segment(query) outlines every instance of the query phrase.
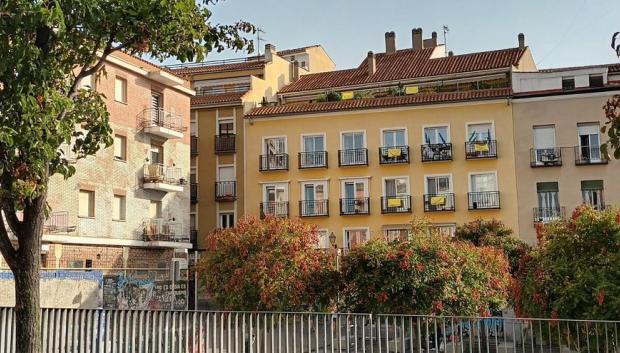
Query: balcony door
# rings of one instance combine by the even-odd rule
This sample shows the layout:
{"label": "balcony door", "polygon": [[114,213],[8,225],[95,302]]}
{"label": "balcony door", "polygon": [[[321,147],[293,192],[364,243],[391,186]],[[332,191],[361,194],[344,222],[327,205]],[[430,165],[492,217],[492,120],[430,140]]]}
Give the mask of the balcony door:
{"label": "balcony door", "polygon": [[344,200],[343,205],[344,213],[368,213],[368,208],[367,210],[368,204],[365,198],[369,197],[368,196],[368,180],[352,180],[348,181],[343,181],[343,198]]}
{"label": "balcony door", "polygon": [[497,178],[495,173],[481,173],[477,174],[472,174],[470,177],[470,191],[474,193],[481,192],[488,192],[497,191]]}
{"label": "balcony door", "polygon": [[368,229],[345,229],[344,234],[344,249],[351,249],[368,241],[369,239],[369,233]]}
{"label": "balcony door", "polygon": [[534,138],[535,160],[536,164],[542,164],[549,163],[557,161],[559,157],[556,150],[555,131],[555,125],[549,125],[545,126],[534,126]]}
{"label": "balcony door", "polygon": [[309,215],[324,214],[326,213],[325,206],[323,201],[326,200],[326,183],[322,182],[318,182],[316,183],[307,183],[303,184],[302,207],[302,215]]}
{"label": "balcony door", "polygon": [[384,184],[385,189],[384,191],[386,197],[394,197],[396,198],[406,196],[408,195],[408,182],[407,178],[388,178],[390,179],[385,179]]}
{"label": "balcony door", "polygon": [[476,124],[468,124],[467,128],[468,130],[468,142],[480,142],[489,141],[494,139],[493,128],[493,123],[478,123]]}
{"label": "balcony door", "polygon": [[586,160],[593,162],[597,162],[601,160],[600,145],[600,126],[597,122],[596,124],[578,124],[579,143],[580,153],[581,159]]}
{"label": "balcony door", "polygon": [[424,127],[424,138],[425,144],[445,144],[450,142],[450,138],[449,135],[448,126],[436,126],[432,127]]}
{"label": "balcony door", "polygon": [[233,119],[220,119],[218,123],[218,134],[221,135],[227,135],[234,134],[234,124]]}
{"label": "balcony door", "polygon": [[152,142],[150,148],[149,152],[150,154],[150,163],[153,164],[163,164],[164,156],[163,145],[155,143]]}
{"label": "balcony door", "polygon": [[151,115],[152,119],[157,125],[162,126],[163,122],[162,120],[163,118],[163,114],[161,113],[162,105],[162,96],[160,93],[151,91]]}
{"label": "balcony door", "polygon": [[226,166],[222,167],[218,167],[218,177],[219,187],[217,196],[222,197],[235,197],[235,186],[233,182],[235,181],[235,170],[233,166]]}
{"label": "balcony door", "polygon": [[347,165],[366,164],[366,154],[361,150],[365,148],[364,132],[348,132],[342,134],[342,143],[341,164],[343,165]]}
{"label": "balcony door", "polygon": [[406,141],[406,137],[405,130],[401,129],[397,129],[393,130],[383,130],[383,147],[399,147],[406,146],[407,142]]}
{"label": "balcony door", "polygon": [[541,182],[537,184],[537,194],[538,206],[539,210],[537,215],[539,219],[546,221],[560,217],[559,189],[558,182]]}
{"label": "balcony door", "polygon": [[288,212],[288,208],[286,202],[288,202],[288,184],[275,184],[271,185],[265,185],[263,199],[264,205],[263,213],[278,216],[286,216]]}
{"label": "balcony door", "polygon": [[498,189],[497,182],[497,175],[494,173],[477,173],[470,175],[470,186],[469,205],[469,209],[486,208],[493,208],[499,206],[499,197],[497,193]]}
{"label": "balcony door", "polygon": [[303,146],[303,151],[301,165],[305,167],[320,166],[325,165],[325,154],[323,153],[325,150],[325,139],[323,135],[314,135],[310,136],[302,136]]}
{"label": "balcony door", "polygon": [[603,196],[603,180],[585,180],[581,182],[581,186],[583,203],[590,205],[596,209],[603,210],[605,207]]}
{"label": "balcony door", "polygon": [[429,196],[427,202],[429,202],[433,209],[437,210],[446,209],[450,209],[454,207],[452,197],[445,196],[452,193],[452,184],[450,175],[441,175],[437,176],[426,176],[426,192]]}

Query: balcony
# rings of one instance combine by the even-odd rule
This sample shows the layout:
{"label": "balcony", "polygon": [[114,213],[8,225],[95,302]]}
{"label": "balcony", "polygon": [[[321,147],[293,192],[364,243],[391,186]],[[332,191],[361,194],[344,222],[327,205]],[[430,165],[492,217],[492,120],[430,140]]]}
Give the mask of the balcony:
{"label": "balcony", "polygon": [[556,220],[560,220],[565,218],[565,207],[561,206],[556,207],[533,208],[533,219],[534,223],[548,223]]}
{"label": "balcony", "polygon": [[455,211],[455,195],[452,193],[447,193],[443,194],[424,194],[424,212],[454,211]]}
{"label": "balcony", "polygon": [[45,221],[43,225],[43,234],[50,235],[67,235],[76,231],[78,226],[70,224],[68,212],[66,211],[57,211],[51,213]]}
{"label": "balcony", "polygon": [[236,200],[236,181],[221,181],[219,182],[215,182],[215,201],[232,201]]}
{"label": "balcony", "polygon": [[410,163],[409,152],[409,146],[395,146],[393,147],[380,147],[379,150],[380,160],[380,164],[406,164]]}
{"label": "balcony", "polygon": [[236,149],[236,134],[222,134],[220,135],[215,135],[215,154],[224,154],[235,153]]}
{"label": "balcony", "polygon": [[149,242],[153,246],[165,246],[165,243],[190,243],[190,234],[186,230],[183,223],[174,221],[170,221],[159,218],[153,218],[143,220],[143,238],[145,242]]}
{"label": "balcony", "polygon": [[138,121],[138,127],[146,133],[168,139],[182,138],[184,133],[188,129],[183,124],[183,119],[181,115],[159,108],[148,108],[150,109],[145,109],[139,114]]}
{"label": "balcony", "polygon": [[195,156],[198,155],[198,137],[196,136],[191,136],[190,141],[190,150],[191,156]]}
{"label": "balcony", "polygon": [[260,202],[260,217],[265,218],[268,216],[279,217],[284,218],[288,218],[289,214],[289,201],[271,201],[267,202]]}
{"label": "balcony", "polygon": [[359,148],[357,149],[351,149],[339,150],[338,161],[340,166],[359,166],[368,165],[368,150],[365,148]]}
{"label": "balcony", "polygon": [[411,195],[400,195],[398,196],[387,196],[381,197],[381,208],[382,214],[399,213],[412,213],[411,204]]}
{"label": "balcony", "polygon": [[190,200],[192,204],[194,204],[198,202],[198,183],[190,183]]}
{"label": "balcony", "polygon": [[315,151],[313,152],[300,152],[298,155],[298,165],[299,169],[325,168],[329,167],[328,166],[328,151]]}
{"label": "balcony", "polygon": [[329,216],[329,200],[303,200],[299,201],[300,213],[300,217],[312,217],[325,216]]}
{"label": "balcony", "polygon": [[422,162],[448,161],[452,160],[452,143],[441,143],[439,144],[426,144],[421,146],[421,158]]}
{"label": "balcony", "polygon": [[369,215],[370,213],[369,200],[368,196],[363,198],[340,198],[340,215]]}
{"label": "balcony", "polygon": [[288,154],[284,153],[279,154],[259,155],[259,171],[285,171],[289,169],[288,164]]}
{"label": "balcony", "polygon": [[468,210],[494,209],[500,209],[500,195],[499,191],[489,191],[485,192],[468,192]]}
{"label": "balcony", "polygon": [[186,181],[182,176],[182,172],[180,168],[174,167],[168,167],[161,164],[145,164],[143,168],[143,188],[145,189],[156,190],[166,192],[183,192]]}
{"label": "balcony", "polygon": [[483,140],[481,141],[473,141],[465,142],[465,147],[466,159],[490,159],[497,158],[497,145],[496,140]]}
{"label": "balcony", "polygon": [[554,147],[552,148],[544,148],[538,149],[534,148],[530,149],[530,163],[531,167],[551,167],[562,166],[562,154],[561,148]]}
{"label": "balcony", "polygon": [[600,146],[574,146],[575,154],[575,165],[586,165],[607,164],[608,162],[607,158],[601,153]]}

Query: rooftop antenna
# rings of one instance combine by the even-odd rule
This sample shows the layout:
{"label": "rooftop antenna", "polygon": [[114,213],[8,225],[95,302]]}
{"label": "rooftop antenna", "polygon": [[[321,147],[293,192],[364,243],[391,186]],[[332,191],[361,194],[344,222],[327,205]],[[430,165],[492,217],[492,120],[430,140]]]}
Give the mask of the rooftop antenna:
{"label": "rooftop antenna", "polygon": [[448,56],[447,37],[447,34],[450,30],[448,26],[444,25],[443,26],[443,30],[444,44],[445,56]]}
{"label": "rooftop antenna", "polygon": [[266,32],[264,31],[259,27],[256,28],[257,44],[257,52],[259,57],[261,55],[260,50],[260,43],[262,39],[264,39],[265,38],[261,37],[261,34],[266,34]]}

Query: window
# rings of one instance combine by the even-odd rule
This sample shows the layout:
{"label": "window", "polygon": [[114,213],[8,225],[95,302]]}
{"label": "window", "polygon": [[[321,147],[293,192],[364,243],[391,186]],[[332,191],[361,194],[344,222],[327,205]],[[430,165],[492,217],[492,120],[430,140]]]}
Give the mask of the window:
{"label": "window", "polygon": [[300,66],[300,67],[305,68],[307,67],[306,62],[307,61],[301,61]]}
{"label": "window", "polygon": [[368,241],[369,241],[369,230],[366,228],[361,228],[359,229],[345,229],[344,232],[344,245],[343,243],[345,249],[351,249]]}
{"label": "window", "polygon": [[424,140],[425,144],[445,144],[450,142],[449,130],[448,126],[437,126],[433,127],[424,127]]}
{"label": "window", "polygon": [[235,225],[235,220],[234,213],[220,213],[219,220],[219,228],[225,229],[226,228],[233,228]]}
{"label": "window", "polygon": [[535,213],[535,220],[538,221],[547,222],[551,220],[559,218],[561,214],[561,210],[559,202],[559,187],[557,182],[540,182],[536,184],[537,186],[537,192],[538,208]]}
{"label": "window", "polygon": [[583,203],[590,205],[598,210],[604,210],[605,206],[603,195],[603,180],[585,180],[581,182],[581,186]]}
{"label": "window", "polygon": [[116,76],[115,81],[115,99],[117,102],[126,103],[127,101],[127,81],[124,79]]}
{"label": "window", "polygon": [[362,130],[358,132],[350,132],[342,133],[341,138],[341,149],[339,153],[339,163],[341,166],[358,165],[363,165],[367,164],[367,152],[365,149],[365,134]]}
{"label": "window", "polygon": [[470,174],[470,180],[469,185],[470,191],[468,196],[469,210],[478,209],[485,209],[500,208],[500,198],[497,183],[497,174],[494,172],[488,172],[486,173],[474,173]]}
{"label": "window", "polygon": [[408,195],[408,178],[404,177],[396,177],[394,178],[386,178],[384,181],[384,192],[385,196],[403,196]]}
{"label": "window", "polygon": [[384,130],[382,134],[383,138],[383,147],[401,147],[407,145],[406,138],[406,131],[403,129],[395,129],[393,130]]}
{"label": "window", "polygon": [[92,89],[96,86],[94,84],[95,82],[93,74],[88,76],[84,77],[80,80],[80,88],[85,89]]}
{"label": "window", "polygon": [[263,143],[263,155],[261,158],[261,163],[260,170],[279,170],[288,169],[288,156],[286,153],[286,137],[273,137],[271,138],[264,138]]}
{"label": "window", "polygon": [[190,169],[190,183],[196,183],[197,181],[197,168],[196,166],[192,166]]}
{"label": "window", "polygon": [[95,195],[94,191],[84,190],[79,190],[79,217],[89,217],[91,218],[95,216]]}
{"label": "window", "polygon": [[432,127],[425,127],[423,133],[423,138],[424,144],[422,147],[422,162],[439,161],[447,161],[452,160],[452,147],[450,141],[449,126],[434,126]]}
{"label": "window", "polygon": [[152,141],[151,143],[150,150],[150,163],[153,164],[163,164],[164,156],[163,158],[164,154],[163,145],[160,144],[156,142]]}
{"label": "window", "polygon": [[569,90],[574,90],[575,88],[575,81],[574,77],[563,77],[562,80],[562,89],[566,91]]}
{"label": "window", "polygon": [[152,219],[162,218],[162,205],[161,201],[159,201],[151,200],[149,206],[149,217]]}
{"label": "window", "polygon": [[302,137],[303,143],[303,152],[320,152],[325,151],[325,143],[324,139],[325,139],[323,135],[311,135]]}
{"label": "window", "polygon": [[452,192],[451,176],[447,175],[441,175],[439,176],[430,176],[426,177],[426,192],[429,194],[443,194]]}
{"label": "window", "polygon": [[470,175],[470,192],[484,192],[497,191],[497,177],[495,172],[491,172],[489,173],[476,173]]}
{"label": "window", "polygon": [[435,224],[434,226],[436,230],[441,236],[450,237],[454,237],[454,236],[456,229],[456,224]]}
{"label": "window", "polygon": [[342,182],[341,214],[369,214],[369,201],[368,197],[369,193],[368,186],[368,179],[350,179]]}
{"label": "window", "polygon": [[125,136],[119,135],[115,135],[114,138],[114,159],[117,160],[122,161],[126,161],[127,159],[126,153],[127,147],[127,141]]}
{"label": "window", "polygon": [[485,141],[494,140],[493,123],[479,123],[477,124],[468,124],[467,127],[468,135],[467,140],[468,142]]}
{"label": "window", "polygon": [[319,216],[328,214],[328,202],[327,181],[318,181],[316,182],[305,182],[301,184],[301,197],[300,208],[301,216]]}
{"label": "window", "polygon": [[190,121],[190,136],[197,136],[198,130],[198,123],[196,119],[194,118],[193,117]]}
{"label": "window", "polygon": [[325,229],[321,229],[320,231],[319,229],[319,235],[318,248],[321,249],[328,249],[332,247],[329,237],[329,231]]}
{"label": "window", "polygon": [[304,168],[323,167],[327,166],[327,155],[325,151],[325,139],[324,135],[308,135],[306,136],[302,136],[302,151],[299,155],[300,161],[300,167]]}
{"label": "window", "polygon": [[342,134],[342,150],[356,149],[360,149],[365,148],[364,132],[350,132]]}
{"label": "window", "polygon": [[604,87],[604,80],[603,75],[590,75],[589,78],[589,87]]}
{"label": "window", "polygon": [[263,195],[262,216],[271,215],[278,217],[288,217],[288,183],[280,183],[278,184],[265,184],[263,187]]}
{"label": "window", "polygon": [[234,120],[232,119],[223,119],[218,121],[218,130],[220,135],[223,135],[234,134]]}
{"label": "window", "polygon": [[218,167],[218,181],[222,182],[229,181],[235,181],[235,173],[234,166],[222,166]]}
{"label": "window", "polygon": [[113,196],[112,219],[118,221],[122,221],[126,220],[126,197],[123,195],[115,195]]}
{"label": "window", "polygon": [[600,142],[600,123],[583,123],[578,125],[579,144],[578,159],[582,161],[593,162],[601,161]]}
{"label": "window", "polygon": [[93,266],[93,260],[91,259],[86,259],[85,262],[85,268],[92,268]]}
{"label": "window", "polygon": [[84,268],[84,261],[82,260],[72,260],[67,262],[67,267],[70,268]]}
{"label": "window", "polygon": [[454,195],[452,192],[452,181],[451,175],[438,175],[434,176],[427,176],[425,179],[425,188],[424,203],[425,211],[450,211],[455,209]]}
{"label": "window", "polygon": [[406,240],[410,237],[410,233],[409,229],[405,226],[386,226],[383,231],[385,240],[389,242],[400,240]]}
{"label": "window", "polygon": [[197,228],[196,218],[196,214],[194,213],[190,213],[190,230],[196,230]]}

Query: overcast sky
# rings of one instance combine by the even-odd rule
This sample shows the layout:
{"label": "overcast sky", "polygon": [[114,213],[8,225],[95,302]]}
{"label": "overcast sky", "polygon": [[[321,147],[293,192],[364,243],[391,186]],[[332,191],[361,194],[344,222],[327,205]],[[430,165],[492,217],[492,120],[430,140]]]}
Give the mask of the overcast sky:
{"label": "overcast sky", "polygon": [[[384,0],[380,1],[358,0],[226,0],[212,7],[215,23],[230,23],[240,19],[249,21],[266,31],[263,35],[265,41],[276,45],[278,50],[315,44],[323,45],[339,69],[355,67],[363,60],[369,50],[384,52],[384,32],[396,31],[397,48],[411,47],[411,28],[423,27],[425,39],[434,31],[439,32],[439,40],[443,42],[442,26],[447,25],[450,29],[447,38],[448,48],[458,54],[517,46],[517,34],[523,31],[539,68],[620,62],[609,46],[612,32],[620,30],[620,0],[523,0],[519,1],[495,0]],[[244,53],[226,52],[210,54],[208,60],[239,57]]]}

